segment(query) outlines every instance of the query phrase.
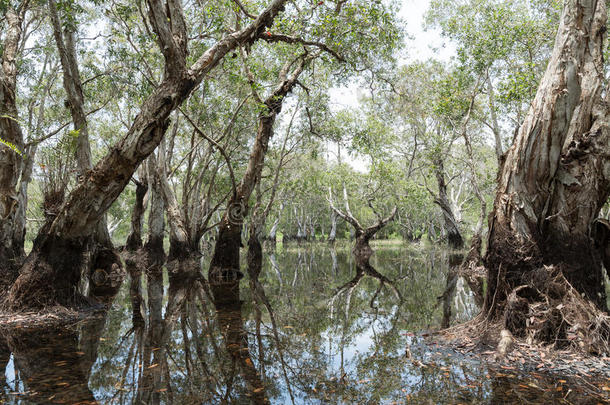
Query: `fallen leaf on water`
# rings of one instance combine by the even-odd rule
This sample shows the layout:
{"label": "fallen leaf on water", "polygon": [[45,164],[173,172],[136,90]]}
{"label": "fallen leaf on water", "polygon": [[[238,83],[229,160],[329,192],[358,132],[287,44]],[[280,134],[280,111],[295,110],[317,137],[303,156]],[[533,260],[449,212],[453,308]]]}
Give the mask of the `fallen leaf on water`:
{"label": "fallen leaf on water", "polygon": [[258,393],[264,390],[264,388],[260,387],[253,390],[254,393]]}

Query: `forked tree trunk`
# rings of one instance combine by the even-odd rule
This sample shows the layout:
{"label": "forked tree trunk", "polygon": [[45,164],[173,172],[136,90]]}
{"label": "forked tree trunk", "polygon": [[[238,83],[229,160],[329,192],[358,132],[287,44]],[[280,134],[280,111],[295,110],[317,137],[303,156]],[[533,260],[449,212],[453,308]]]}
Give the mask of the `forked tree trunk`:
{"label": "forked tree trunk", "polygon": [[202,54],[191,67],[187,67],[187,35],[180,2],[170,2],[165,8],[159,1],[149,0],[148,4],[150,20],[165,58],[165,73],[163,81],[144,102],[129,131],[91,171],[87,172],[69,196],[54,219],[43,226],[35,241],[33,250],[22,267],[20,275],[10,291],[8,299],[9,308],[41,307],[55,303],[71,305],[78,295],[76,290],[80,277],[79,269],[82,265],[88,239],[107,210],[120,194],[139,165],[159,144],[168,125],[169,116],[190,94],[227,53],[239,46],[251,44],[261,36],[266,27],[271,26],[276,15],[284,9],[285,0],[274,0],[251,24],[237,32],[226,36]]}
{"label": "forked tree trunk", "polygon": [[[598,0],[568,0],[565,5],[550,62],[539,86],[536,96],[512,146],[508,151],[499,173],[497,193],[489,223],[489,239],[485,262],[488,272],[488,287],[484,312],[497,317],[506,306],[509,295],[523,303],[542,299],[540,293],[553,294],[545,290],[549,284],[548,265],[558,269],[576,289],[600,308],[606,309],[606,297],[603,282],[600,254],[593,249],[589,236],[590,225],[608,198],[610,179],[608,114],[607,101],[602,99],[604,37],[606,30],[606,3]],[[524,313],[519,325],[511,325],[517,329],[526,325]],[[521,304],[521,313],[527,311],[527,305]]]}
{"label": "forked tree trunk", "polygon": [[344,185],[343,189],[345,208],[343,212],[335,206],[332,200],[332,191],[329,186],[329,197],[328,199],[331,209],[341,218],[352,225],[355,233],[355,243],[352,252],[356,263],[357,273],[353,279],[339,288],[335,296],[346,290],[352,291],[365,274],[375,278],[379,280],[380,284],[378,291],[374,296],[371,302],[371,306],[381,288],[386,284],[392,289],[399,300],[402,301],[402,297],[392,281],[377,271],[370,263],[370,259],[373,253],[369,243],[376,233],[384,227],[388,223],[393,220],[397,212],[397,207],[395,207],[389,216],[384,218],[378,215],[378,221],[365,229],[353,215],[349,206],[347,191]]}

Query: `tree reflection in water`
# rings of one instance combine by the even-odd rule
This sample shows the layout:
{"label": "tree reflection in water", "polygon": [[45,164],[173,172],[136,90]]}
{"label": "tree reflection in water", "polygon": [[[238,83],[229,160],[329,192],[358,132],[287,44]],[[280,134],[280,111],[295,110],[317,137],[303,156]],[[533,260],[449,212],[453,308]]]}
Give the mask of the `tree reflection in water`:
{"label": "tree reflection in water", "polygon": [[[0,365],[5,371],[3,400],[16,403],[15,397],[34,403],[114,403],[118,404],[367,403],[509,403],[523,401],[534,403],[552,403],[571,389],[572,402],[578,402],[578,386],[567,383],[561,392],[542,376],[520,376],[513,372],[492,369],[425,343],[413,333],[442,325],[444,311],[436,303],[447,287],[448,255],[441,251],[419,251],[406,248],[378,248],[371,265],[393,282],[404,301],[398,300],[392,289],[379,290],[379,279],[363,276],[349,298],[346,293],[332,299],[336,286],[353,282],[348,265],[351,255],[347,247],[297,249],[285,248],[274,251],[273,262],[264,254],[256,261],[248,261],[247,277],[240,283],[210,285],[198,274],[177,278],[164,278],[161,273],[143,274],[146,288],[142,290],[143,322],[132,323],[131,297],[127,283],[120,291],[109,312],[89,322],[68,328],[39,331],[4,331],[0,343]],[[411,347],[413,359],[404,357],[407,344]],[[465,316],[453,307],[452,314]]]}

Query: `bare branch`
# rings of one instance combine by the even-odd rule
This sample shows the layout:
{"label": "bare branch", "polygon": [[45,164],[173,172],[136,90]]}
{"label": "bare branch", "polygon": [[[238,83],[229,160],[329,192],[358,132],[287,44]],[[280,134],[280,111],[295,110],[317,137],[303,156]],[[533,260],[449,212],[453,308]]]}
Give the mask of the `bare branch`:
{"label": "bare branch", "polygon": [[241,11],[248,17],[252,19],[255,19],[259,17],[248,12],[244,5],[238,0],[233,0],[233,2],[237,4]]}
{"label": "bare branch", "polygon": [[302,38],[291,36],[283,34],[275,34],[268,32],[259,34],[259,38],[260,38],[268,42],[282,42],[292,44],[301,44],[305,46],[313,46],[318,48],[330,54],[340,62],[345,62],[344,58],[325,44],[317,41],[312,41],[306,40]]}
{"label": "bare branch", "polygon": [[235,195],[237,191],[237,185],[235,180],[235,176],[232,168],[230,158],[222,146],[213,139],[207,136],[190,117],[182,108],[178,108],[179,110],[187,120],[193,127],[196,132],[217,148],[222,155],[225,160],[226,161],[230,176],[232,185],[233,193]]}
{"label": "bare branch", "polygon": [[[345,213],[335,207],[332,197],[332,189],[329,185],[329,197],[326,199],[329,203],[330,207],[336,214],[347,222],[351,224],[355,228],[357,232],[363,229],[359,222],[355,219],[349,210],[349,205],[346,204],[349,213]],[[345,187],[344,190],[345,192]]]}

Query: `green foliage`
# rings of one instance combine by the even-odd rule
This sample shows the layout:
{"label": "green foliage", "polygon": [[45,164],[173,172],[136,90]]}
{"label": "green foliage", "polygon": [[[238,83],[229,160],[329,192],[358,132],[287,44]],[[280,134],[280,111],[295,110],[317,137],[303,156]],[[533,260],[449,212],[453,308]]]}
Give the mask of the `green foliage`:
{"label": "green foliage", "polygon": [[549,56],[555,35],[561,2],[513,0],[469,0],[464,2],[453,0],[433,0],[426,17],[427,25],[441,28],[443,35],[452,40],[457,46],[457,61],[462,68],[467,69],[478,75],[486,76],[493,82],[499,93],[500,106],[502,110],[518,116],[526,109],[535,92]]}

